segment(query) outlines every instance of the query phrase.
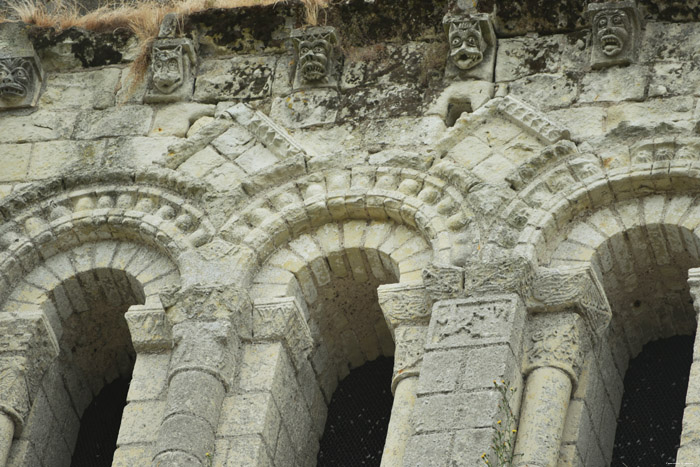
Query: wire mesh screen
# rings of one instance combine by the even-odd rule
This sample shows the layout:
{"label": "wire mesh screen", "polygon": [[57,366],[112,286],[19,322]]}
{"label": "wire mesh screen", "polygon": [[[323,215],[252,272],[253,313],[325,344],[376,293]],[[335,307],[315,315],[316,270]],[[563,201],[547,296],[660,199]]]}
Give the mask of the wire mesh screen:
{"label": "wire mesh screen", "polygon": [[105,386],[83,413],[79,432],[70,467],[107,467],[111,466],[115,449],[123,410],[126,404],[126,399],[129,386],[128,380],[118,379]]}
{"label": "wire mesh screen", "polygon": [[320,444],[317,467],[343,466],[351,467],[360,466],[379,466],[386,436],[393,400],[391,392],[391,378],[394,359],[381,357],[374,361],[369,362],[354,370],[339,384],[330,402],[326,424]]}
{"label": "wire mesh screen", "polygon": [[661,466],[672,464],[676,461],[676,453],[680,443],[682,420],[693,350],[694,336],[678,336],[648,343],[636,358],[631,360],[624,381],[624,392],[618,421],[611,467],[628,467]]}

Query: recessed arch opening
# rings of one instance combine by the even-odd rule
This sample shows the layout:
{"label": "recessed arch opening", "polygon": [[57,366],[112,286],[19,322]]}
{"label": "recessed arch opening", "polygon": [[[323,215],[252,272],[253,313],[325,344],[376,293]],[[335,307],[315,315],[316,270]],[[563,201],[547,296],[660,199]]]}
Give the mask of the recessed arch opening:
{"label": "recessed arch opening", "polygon": [[[129,330],[124,315],[131,306],[145,304],[161,287],[179,282],[177,268],[171,260],[146,246],[127,243],[104,242],[87,244],[75,249],[52,256],[26,275],[5,304],[5,310],[21,304],[28,309],[40,309],[44,311],[58,341],[59,354],[42,377],[38,388],[32,396],[32,405],[19,438],[13,441],[9,466],[48,465],[57,467],[110,466],[116,445],[122,410],[126,404],[126,396],[136,357]],[[99,416],[95,419],[86,411],[92,405],[98,405]],[[113,417],[105,417],[109,411]]]}
{"label": "recessed arch opening", "polygon": [[[669,339],[691,341],[697,326],[688,284],[688,270],[699,266],[698,239],[684,219],[684,212],[692,208],[692,203],[670,197],[657,196],[620,202],[579,217],[569,228],[548,259],[550,267],[590,265],[600,279],[612,311],[611,323],[594,347],[579,382],[567,415],[567,428],[561,449],[573,446],[583,465],[623,465],[621,457],[613,457],[616,432],[624,433],[623,423],[644,424],[642,420],[632,421],[620,408],[626,399],[627,413],[643,414],[650,411],[649,407],[635,407],[627,391],[637,391],[641,373],[632,372],[626,380],[632,360],[645,357],[640,353],[645,346],[655,346]],[[682,420],[685,403],[685,390],[675,400],[676,413],[665,412],[670,420]],[[679,381],[687,380],[689,366],[682,366],[680,373],[673,377]],[[647,465],[663,465],[668,458],[647,459]],[[655,428],[650,427],[646,440],[653,439]],[[651,383],[654,378],[647,377],[645,383]],[[680,443],[680,432],[675,442]]]}
{"label": "recessed arch opening", "polygon": [[[353,381],[358,373],[370,375],[386,397],[383,408],[391,412],[391,370],[393,366],[394,342],[379,304],[376,290],[380,285],[400,282],[403,278],[412,278],[430,263],[432,257],[430,245],[410,228],[389,221],[354,220],[337,224],[328,224],[298,237],[272,255],[254,279],[253,296],[260,300],[294,296],[300,305],[314,343],[308,358],[312,372],[299,371],[297,377],[299,387],[318,387],[323,398],[322,406],[311,410],[313,432],[308,435],[313,439],[305,446],[298,446],[299,455],[309,459],[309,465],[341,465],[326,463],[330,452],[341,452],[345,449],[361,450],[357,438],[344,439],[348,446],[329,447],[325,435],[334,432],[333,419],[327,419],[328,405],[336,395],[347,392],[342,386],[345,380]],[[382,448],[389,418],[380,416],[377,421],[386,424],[381,439]],[[375,425],[369,436],[381,432],[382,428]],[[319,457],[319,441],[324,447],[324,455]],[[384,372],[371,370],[378,366],[384,368]]]}

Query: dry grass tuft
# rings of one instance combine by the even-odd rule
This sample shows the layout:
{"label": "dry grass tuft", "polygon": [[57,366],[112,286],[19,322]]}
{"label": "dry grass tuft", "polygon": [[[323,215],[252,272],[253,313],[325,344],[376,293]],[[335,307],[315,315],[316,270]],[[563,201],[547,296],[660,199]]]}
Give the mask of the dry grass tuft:
{"label": "dry grass tuft", "polygon": [[[147,0],[142,2],[131,0],[127,3],[111,3],[105,4],[96,9],[83,14],[77,0],[8,0],[7,12],[0,11],[0,22],[14,19],[41,27],[51,27],[61,31],[72,27],[76,27],[99,32],[108,32],[120,29],[132,30],[141,40],[153,39],[157,35],[161,21],[166,14],[173,13],[182,16],[209,9],[216,8],[230,9],[253,6],[260,6],[280,3],[280,0]],[[301,0],[306,10],[306,22],[310,25],[317,25],[319,11],[328,6],[330,0]]]}

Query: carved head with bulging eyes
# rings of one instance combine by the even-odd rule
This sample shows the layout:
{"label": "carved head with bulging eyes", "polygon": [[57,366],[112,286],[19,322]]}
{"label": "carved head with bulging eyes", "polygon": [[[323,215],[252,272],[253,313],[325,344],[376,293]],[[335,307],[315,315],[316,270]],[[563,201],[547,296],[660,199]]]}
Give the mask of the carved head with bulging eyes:
{"label": "carved head with bulging eyes", "polygon": [[483,53],[487,45],[482,35],[480,25],[478,21],[465,21],[463,22],[454,22],[450,23],[448,39],[450,47],[450,57],[453,62],[459,69],[466,70],[471,68],[482,62],[483,58]]}
{"label": "carved head with bulging eyes", "polygon": [[182,46],[178,46],[173,48],[162,48],[154,47],[153,52],[152,72],[153,72],[152,78],[153,86],[160,92],[164,94],[170,94],[182,85],[184,75],[183,54]]}
{"label": "carved head with bulging eyes", "polygon": [[627,47],[632,30],[632,26],[628,16],[623,10],[609,9],[601,11],[595,15],[593,19],[594,37],[600,50],[608,57],[613,57],[618,55]]}
{"label": "carved head with bulging eyes", "polygon": [[30,62],[23,58],[9,58],[7,59],[0,59],[0,97],[13,99],[26,97],[30,91],[33,79],[32,74],[32,66]]}
{"label": "carved head with bulging eyes", "polygon": [[332,46],[329,40],[320,36],[313,36],[299,41],[297,46],[299,56],[298,63],[299,69],[303,78],[306,82],[318,82],[324,80],[327,76],[329,72],[329,61],[331,57]]}

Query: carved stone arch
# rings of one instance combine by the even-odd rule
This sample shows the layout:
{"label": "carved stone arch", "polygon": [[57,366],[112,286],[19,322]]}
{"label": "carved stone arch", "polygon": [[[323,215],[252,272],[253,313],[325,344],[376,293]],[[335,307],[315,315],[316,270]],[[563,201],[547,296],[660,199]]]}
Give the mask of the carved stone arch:
{"label": "carved stone arch", "polygon": [[[38,314],[44,317],[48,334],[56,341],[58,352],[47,357],[44,367],[27,370],[25,377],[28,381],[27,404],[16,427],[15,438],[10,451],[10,465],[31,465],[44,455],[38,446],[45,442],[52,465],[69,466],[83,412],[104,385],[118,378],[131,380],[130,403],[125,412],[124,423],[136,423],[128,414],[138,412],[140,419],[157,426],[160,415],[156,401],[164,397],[165,378],[156,376],[167,372],[170,342],[161,342],[158,350],[163,353],[157,363],[149,353],[155,349],[143,345],[143,336],[123,314],[128,310],[147,313],[149,318],[164,318],[158,295],[162,290],[180,286],[179,268],[167,255],[150,245],[123,240],[107,240],[86,243],[48,257],[21,278],[0,311],[1,318],[13,316],[20,320]],[[156,439],[154,433],[136,441],[144,446]],[[130,439],[119,440],[119,445],[129,445]],[[154,399],[146,405],[141,399]],[[150,327],[152,333],[163,330]],[[46,438],[51,431],[57,434]]]}
{"label": "carved stone arch", "polygon": [[[389,221],[415,230],[430,246],[435,260],[445,263],[462,254],[461,248],[475,248],[479,237],[472,225],[473,213],[467,208],[459,191],[442,180],[413,170],[392,168],[357,167],[349,170],[332,170],[304,177],[262,194],[243,211],[229,219],[220,230],[224,239],[241,247],[243,262],[240,271],[253,271],[265,262],[275,250],[289,241],[324,224],[349,220]],[[466,238],[464,233],[475,233]],[[474,242],[465,246],[465,241]]]}
{"label": "carved stone arch", "polygon": [[3,200],[0,204],[0,213],[3,222],[0,228],[0,300],[6,298],[18,280],[44,260],[60,252],[86,243],[107,240],[123,240],[150,245],[174,260],[185,251],[194,249],[208,242],[214,234],[214,227],[197,205],[205,187],[169,170],[155,170],[147,172],[114,172],[93,176],[79,175],[38,183]]}
{"label": "carved stone arch", "polygon": [[[700,180],[685,167],[683,173],[667,164],[656,172],[654,163],[615,169],[592,176],[541,200],[538,214],[528,226],[522,229],[518,249],[529,253],[541,267],[540,276],[545,273],[562,281],[570,271],[589,270],[612,311],[610,324],[592,344],[566,416],[566,427],[561,449],[571,451],[585,449],[584,418],[594,407],[601,416],[592,426],[600,440],[606,462],[610,461],[617,417],[623,394],[623,381],[629,361],[650,341],[680,334],[693,334],[696,330],[695,312],[687,285],[687,271],[700,265]],[[533,287],[543,300],[561,290],[565,282],[552,282],[548,293],[546,287],[538,291],[537,279]],[[543,311],[566,311],[571,303],[545,307]],[[530,340],[534,340],[548,328],[543,324],[540,330],[531,328]],[[584,289],[580,289],[579,300],[585,297]],[[538,314],[539,323],[548,319]]]}

